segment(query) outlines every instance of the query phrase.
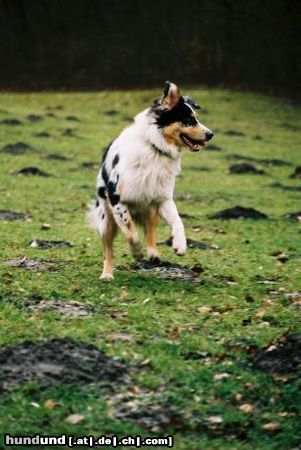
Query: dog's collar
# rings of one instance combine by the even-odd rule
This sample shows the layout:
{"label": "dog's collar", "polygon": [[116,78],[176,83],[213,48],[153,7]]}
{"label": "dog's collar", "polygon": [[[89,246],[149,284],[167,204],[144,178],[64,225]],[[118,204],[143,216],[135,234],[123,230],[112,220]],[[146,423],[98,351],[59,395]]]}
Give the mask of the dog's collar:
{"label": "dog's collar", "polygon": [[162,156],[166,156],[168,158],[173,159],[171,154],[170,153],[163,150],[159,148],[153,144],[151,144],[152,149],[158,154]]}

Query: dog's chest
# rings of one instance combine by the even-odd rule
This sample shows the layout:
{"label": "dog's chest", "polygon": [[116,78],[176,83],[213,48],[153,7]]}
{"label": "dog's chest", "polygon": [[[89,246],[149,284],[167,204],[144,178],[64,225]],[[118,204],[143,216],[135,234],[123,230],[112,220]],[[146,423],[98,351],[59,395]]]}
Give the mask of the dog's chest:
{"label": "dog's chest", "polygon": [[173,160],[167,156],[158,154],[153,155],[148,155],[145,157],[142,156],[132,163],[127,174],[126,173],[124,196],[126,201],[137,202],[158,203],[167,198],[171,198],[173,194],[175,179],[180,170],[180,160]]}

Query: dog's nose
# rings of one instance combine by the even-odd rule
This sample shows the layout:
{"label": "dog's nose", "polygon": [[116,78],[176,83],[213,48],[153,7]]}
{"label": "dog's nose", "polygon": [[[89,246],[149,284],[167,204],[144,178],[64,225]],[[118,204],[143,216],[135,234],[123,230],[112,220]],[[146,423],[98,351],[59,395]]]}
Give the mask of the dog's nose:
{"label": "dog's nose", "polygon": [[214,135],[214,133],[208,130],[207,132],[206,130],[205,136],[207,141],[211,140]]}

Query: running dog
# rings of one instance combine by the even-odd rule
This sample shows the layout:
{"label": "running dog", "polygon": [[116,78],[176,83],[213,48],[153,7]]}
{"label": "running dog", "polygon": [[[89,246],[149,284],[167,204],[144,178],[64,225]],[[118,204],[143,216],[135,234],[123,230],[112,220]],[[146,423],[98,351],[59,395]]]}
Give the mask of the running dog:
{"label": "running dog", "polygon": [[184,227],[173,198],[176,177],[180,171],[181,147],[186,146],[190,151],[195,152],[204,147],[213,136],[212,132],[198,121],[195,112],[199,107],[192,99],[181,95],[177,86],[170,82],[166,82],[161,98],[154,100],[153,104],[135,117],[134,122],[121,133],[105,150],[97,180],[97,197],[96,204],[90,209],[90,221],[93,228],[97,230],[103,240],[104,258],[104,264],[101,279],[113,279],[113,241],[119,227],[125,236],[130,246],[133,256],[137,259],[142,258],[142,248],[134,221],[142,225],[144,229],[146,238],[147,254],[151,261],[159,261],[159,254],[156,247],[155,230],[160,216],[170,226],[173,238],[172,245],[177,255],[184,255],[186,250],[186,240]]}

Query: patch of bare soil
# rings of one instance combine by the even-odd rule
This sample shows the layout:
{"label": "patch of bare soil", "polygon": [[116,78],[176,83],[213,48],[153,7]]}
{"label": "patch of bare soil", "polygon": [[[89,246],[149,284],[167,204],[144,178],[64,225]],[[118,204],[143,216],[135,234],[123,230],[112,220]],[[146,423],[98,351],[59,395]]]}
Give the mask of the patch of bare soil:
{"label": "patch of bare soil", "polygon": [[200,274],[205,270],[200,264],[197,264],[191,268],[179,264],[171,263],[167,261],[159,261],[153,262],[144,260],[142,261],[136,262],[131,265],[132,269],[146,273],[156,274],[159,278],[167,280],[184,281],[188,281],[199,282],[200,278]]}
{"label": "patch of bare soil", "polygon": [[252,359],[254,366],[260,369],[273,374],[273,373],[277,374],[294,373],[300,371],[301,367],[301,333],[294,333],[289,335],[281,337],[278,341],[264,349],[259,351]]}
{"label": "patch of bare soil", "polygon": [[43,271],[50,272],[55,271],[58,269],[57,262],[55,261],[41,259],[35,260],[30,259],[26,257],[21,258],[11,259],[3,261],[4,264],[8,266],[14,267],[25,268],[25,269]]}
{"label": "patch of bare soil", "polygon": [[22,122],[19,120],[14,118],[10,118],[8,119],[4,119],[0,121],[0,124],[14,126],[22,125]]}
{"label": "patch of bare soil", "polygon": [[[218,248],[218,246],[205,243],[201,241],[197,241],[189,238],[187,238],[187,244],[188,248],[196,249],[209,250],[217,250]],[[158,242],[158,245],[166,245],[170,247],[172,246],[172,237],[171,237],[167,239],[168,240]]]}
{"label": "patch of bare soil", "polygon": [[1,148],[0,151],[0,152],[7,153],[13,155],[20,155],[28,152],[32,152],[35,151],[31,146],[21,141],[14,144],[8,144]]}
{"label": "patch of bare soil", "polygon": [[41,300],[40,302],[30,305],[28,305],[28,309],[35,311],[54,310],[58,311],[60,314],[68,316],[77,317],[81,317],[89,315],[94,311],[90,305],[86,305],[72,300],[68,301],[62,300]]}
{"label": "patch of bare soil", "polygon": [[281,183],[277,182],[269,185],[269,187],[274,188],[281,189],[285,191],[292,191],[301,192],[301,186],[290,186],[284,185]]}
{"label": "patch of bare soil", "polygon": [[94,382],[100,382],[110,384],[120,380],[127,375],[128,369],[125,363],[116,359],[109,357],[102,351],[90,344],[76,341],[69,338],[53,339],[47,341],[35,342],[25,342],[21,344],[1,349],[0,354],[0,393],[11,387],[33,380],[37,381],[45,387],[60,384],[82,383],[87,384]]}
{"label": "patch of bare soil", "polygon": [[27,215],[23,213],[19,212],[12,211],[8,210],[0,210],[0,220],[7,220],[11,221],[16,220],[25,220],[27,219]]}
{"label": "patch of bare soil", "polygon": [[266,172],[262,170],[257,168],[253,165],[249,163],[237,163],[239,164],[235,164],[229,167],[228,171],[232,174],[244,174],[248,173],[255,174],[265,174]]}
{"label": "patch of bare soil", "polygon": [[38,239],[34,239],[29,243],[30,247],[34,248],[45,249],[55,248],[59,247],[68,248],[73,247],[73,244],[67,241],[60,241],[62,240],[54,241],[44,240]]}
{"label": "patch of bare soil", "polygon": [[234,153],[235,154],[230,154],[226,155],[227,159],[231,159],[244,161],[257,162],[267,166],[280,166],[278,167],[285,166],[292,166],[294,165],[290,162],[280,159],[266,159],[256,158],[245,155],[238,154]]}
{"label": "patch of bare soil", "polygon": [[29,166],[31,167],[25,167],[16,172],[17,175],[30,176],[35,176],[48,177],[52,176],[52,175],[42,170],[37,167],[33,167]]}
{"label": "patch of bare soil", "polygon": [[248,208],[240,206],[236,206],[234,207],[219,211],[215,213],[208,218],[213,219],[222,219],[226,220],[233,219],[255,219],[253,220],[268,219],[267,215],[253,208]]}

